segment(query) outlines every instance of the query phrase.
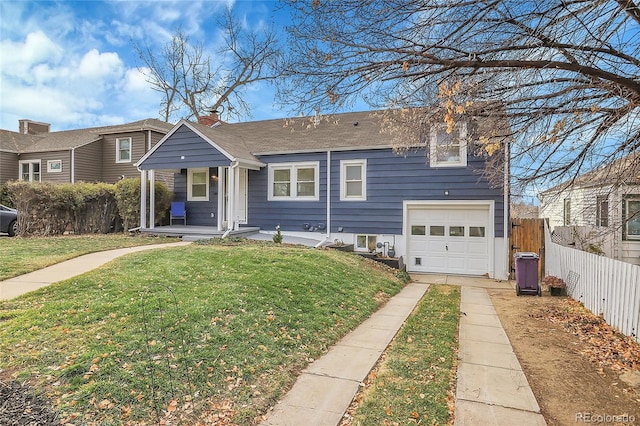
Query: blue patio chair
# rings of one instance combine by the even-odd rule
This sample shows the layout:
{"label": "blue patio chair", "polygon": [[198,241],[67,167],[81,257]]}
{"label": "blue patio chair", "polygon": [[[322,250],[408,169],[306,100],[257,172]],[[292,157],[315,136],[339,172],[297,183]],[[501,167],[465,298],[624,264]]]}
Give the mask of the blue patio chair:
{"label": "blue patio chair", "polygon": [[171,226],[174,219],[182,219],[185,226],[187,224],[186,219],[186,211],[185,202],[171,202],[170,219],[170,224]]}

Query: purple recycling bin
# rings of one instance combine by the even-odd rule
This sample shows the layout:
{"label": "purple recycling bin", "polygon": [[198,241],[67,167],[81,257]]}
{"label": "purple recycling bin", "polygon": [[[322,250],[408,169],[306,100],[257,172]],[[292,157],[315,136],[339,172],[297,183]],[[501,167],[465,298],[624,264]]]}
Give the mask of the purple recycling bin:
{"label": "purple recycling bin", "polygon": [[541,287],[539,283],[538,270],[538,266],[539,258],[538,254],[531,252],[519,252],[514,255],[515,259],[516,291],[516,295],[527,294],[536,294],[541,297]]}

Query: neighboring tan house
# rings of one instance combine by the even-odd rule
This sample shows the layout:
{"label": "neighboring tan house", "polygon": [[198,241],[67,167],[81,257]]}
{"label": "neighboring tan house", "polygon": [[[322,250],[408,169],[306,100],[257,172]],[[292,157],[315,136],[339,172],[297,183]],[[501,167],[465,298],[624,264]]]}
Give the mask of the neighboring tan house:
{"label": "neighboring tan house", "polygon": [[19,132],[0,130],[0,184],[13,180],[70,183],[82,181],[93,182],[97,181],[112,183],[126,177],[140,177],[139,173],[134,164],[159,141],[174,126],[152,118],[120,125],[52,132],[49,131],[51,125],[30,120],[19,120]]}
{"label": "neighboring tan house", "polygon": [[[381,131],[381,121],[371,112],[335,114],[329,120],[311,120],[305,125],[289,126],[286,119],[231,124],[218,122],[210,126],[182,120],[137,163],[144,182],[150,171],[173,171],[175,178],[175,199],[186,203],[187,227],[208,227],[219,232],[251,227],[272,233],[279,225],[283,233],[316,239],[320,242],[354,244],[356,251],[369,251],[379,243],[394,246],[397,256],[403,256],[408,271],[507,277],[508,196],[491,184],[484,174],[487,159],[476,154],[475,128],[494,130],[494,125],[478,117],[467,117],[457,123],[453,133],[447,134],[445,126],[434,126],[426,140],[413,150],[398,154],[393,149],[393,136]],[[143,231],[154,231],[154,226],[141,219]],[[141,211],[154,210],[143,198]]]}
{"label": "neighboring tan house", "polygon": [[561,243],[630,263],[640,265],[640,153],[634,153],[605,166],[580,176],[573,181],[562,184],[540,193],[540,217],[548,219],[550,227]]}

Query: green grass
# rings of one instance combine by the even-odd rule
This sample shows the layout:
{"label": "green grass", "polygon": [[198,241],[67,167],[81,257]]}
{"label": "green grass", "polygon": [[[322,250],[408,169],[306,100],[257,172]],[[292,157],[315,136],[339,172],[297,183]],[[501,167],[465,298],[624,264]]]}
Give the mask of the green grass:
{"label": "green grass", "polygon": [[17,238],[0,237],[0,281],[40,269],[44,267],[88,253],[113,249],[176,241],[172,239],[155,237],[135,236],[130,236],[123,234],[108,234],[110,235],[73,236]]}
{"label": "green grass", "polygon": [[[132,254],[114,261],[95,271],[0,304],[0,370],[20,380],[29,380],[52,399],[64,419],[75,419],[73,423],[122,424],[125,420],[155,423],[154,406],[162,408],[162,415],[182,416],[182,424],[193,424],[207,414],[205,408],[233,417],[235,424],[247,425],[274,403],[293,382],[301,369],[378,308],[378,303],[399,291],[404,282],[357,256],[329,250],[323,251],[295,247],[245,243],[232,245],[196,245]],[[196,405],[194,415],[183,407],[191,400]]]}
{"label": "green grass", "polygon": [[386,353],[384,361],[370,375],[367,385],[353,416],[353,425],[431,424],[446,425],[450,419],[449,404],[455,392],[455,383],[452,379],[456,369],[456,362],[460,291],[458,287],[432,285],[420,304],[405,324]]}

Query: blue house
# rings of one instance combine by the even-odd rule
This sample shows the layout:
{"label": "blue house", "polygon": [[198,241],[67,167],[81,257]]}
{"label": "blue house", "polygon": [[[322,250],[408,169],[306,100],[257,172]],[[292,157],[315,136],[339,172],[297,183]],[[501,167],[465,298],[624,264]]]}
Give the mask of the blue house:
{"label": "blue house", "polygon": [[[187,226],[213,227],[220,232],[232,232],[250,228],[272,234],[279,224],[284,234],[315,239],[321,244],[338,241],[353,245],[356,251],[371,251],[381,244],[383,250],[394,249],[397,256],[403,256],[408,271],[507,277],[508,196],[500,188],[493,187],[485,175],[486,158],[475,154],[472,129],[483,125],[476,119],[461,120],[449,134],[445,127],[433,126],[422,144],[400,154],[394,151],[393,135],[381,131],[380,117],[370,111],[320,117],[272,120],[231,124],[213,120],[211,126],[182,120],[137,163],[143,182],[153,181],[155,171],[174,172],[175,200],[186,202]],[[142,230],[151,230],[156,226],[142,217]],[[147,211],[147,199],[143,197],[141,211]]]}

